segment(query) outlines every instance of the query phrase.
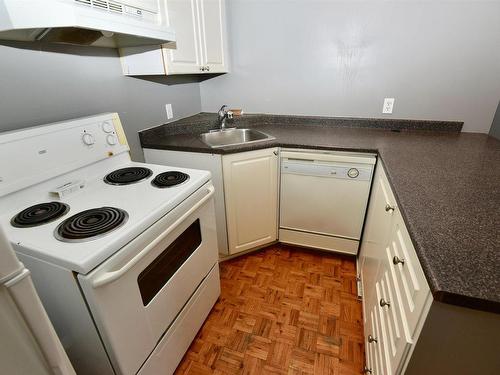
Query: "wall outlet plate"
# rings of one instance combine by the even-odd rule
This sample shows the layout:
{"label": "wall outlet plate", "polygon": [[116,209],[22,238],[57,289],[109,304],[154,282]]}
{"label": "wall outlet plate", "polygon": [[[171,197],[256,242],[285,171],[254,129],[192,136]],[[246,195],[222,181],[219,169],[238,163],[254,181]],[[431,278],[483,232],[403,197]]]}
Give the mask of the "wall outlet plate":
{"label": "wall outlet plate", "polygon": [[384,101],[382,114],[392,114],[394,105],[395,98],[385,98]]}
{"label": "wall outlet plate", "polygon": [[173,117],[173,112],[172,105],[170,104],[166,104],[165,109],[166,107],[167,119],[172,119]]}

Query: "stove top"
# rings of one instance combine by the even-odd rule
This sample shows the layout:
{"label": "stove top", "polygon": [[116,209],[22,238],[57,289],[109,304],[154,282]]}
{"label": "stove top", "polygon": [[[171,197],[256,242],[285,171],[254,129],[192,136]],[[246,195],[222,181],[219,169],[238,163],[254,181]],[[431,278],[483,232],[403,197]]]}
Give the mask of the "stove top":
{"label": "stove top", "polygon": [[13,217],[10,222],[12,226],[20,228],[27,228],[42,225],[53,221],[65,215],[69,210],[69,206],[60,202],[47,202],[33,205],[23,210]]}
{"label": "stove top", "polygon": [[106,235],[122,226],[128,220],[128,213],[124,210],[112,207],[102,207],[89,209],[78,213],[68,218],[58,225],[55,231],[55,236],[59,241],[74,242],[79,242],[88,241]]}
{"label": "stove top", "polygon": [[104,178],[104,182],[113,185],[126,185],[139,182],[150,177],[153,173],[150,168],[140,167],[128,167],[116,170],[108,174]]}
{"label": "stove top", "polygon": [[169,171],[158,174],[152,181],[152,185],[159,188],[167,188],[185,183],[189,180],[189,175],[185,173],[178,171]]}
{"label": "stove top", "polygon": [[[132,184],[116,186],[105,182],[104,177],[120,171],[150,170],[152,176],[169,176],[172,171],[170,167],[158,165],[131,162],[126,154],[122,154],[65,174],[11,194],[7,199],[0,199],[3,211],[0,215],[0,221],[16,251],[35,257],[74,271],[85,274],[124,246],[200,188],[210,180],[210,172],[206,171],[176,168],[176,176],[189,176],[182,184],[172,185],[167,189],[159,189],[152,185],[151,178],[144,178]],[[46,221],[42,225],[25,227],[14,226],[14,217],[27,210],[22,216],[30,217],[29,211],[35,212],[30,216],[43,217],[54,209],[37,210],[38,202],[49,202],[47,207],[64,207],[63,214]],[[54,189],[69,182],[83,180],[81,189],[54,200]],[[36,205],[25,210],[26,206]]]}

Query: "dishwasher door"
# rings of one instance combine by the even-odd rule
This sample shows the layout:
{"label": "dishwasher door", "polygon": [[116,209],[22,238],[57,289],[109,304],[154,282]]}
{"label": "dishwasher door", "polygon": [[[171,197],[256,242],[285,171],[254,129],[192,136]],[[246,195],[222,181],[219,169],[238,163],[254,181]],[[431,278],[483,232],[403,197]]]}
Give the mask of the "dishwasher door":
{"label": "dishwasher door", "polygon": [[343,156],[336,154],[326,158],[324,154],[318,155],[313,153],[283,152],[281,163],[280,222],[280,241],[300,245],[355,254],[357,253],[368,200],[375,157],[371,156]]}

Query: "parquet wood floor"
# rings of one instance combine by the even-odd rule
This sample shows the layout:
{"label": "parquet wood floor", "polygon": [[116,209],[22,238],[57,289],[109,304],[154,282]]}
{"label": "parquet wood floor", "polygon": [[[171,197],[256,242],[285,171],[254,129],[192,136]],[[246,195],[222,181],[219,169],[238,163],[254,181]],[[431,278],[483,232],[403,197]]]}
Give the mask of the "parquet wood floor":
{"label": "parquet wood floor", "polygon": [[177,369],[175,374],[231,374],[324,374],[347,375],[362,373],[364,358],[362,307],[356,296],[356,272],[354,259],[328,253],[314,252],[282,245],[276,245],[220,264],[222,292],[220,297]]}

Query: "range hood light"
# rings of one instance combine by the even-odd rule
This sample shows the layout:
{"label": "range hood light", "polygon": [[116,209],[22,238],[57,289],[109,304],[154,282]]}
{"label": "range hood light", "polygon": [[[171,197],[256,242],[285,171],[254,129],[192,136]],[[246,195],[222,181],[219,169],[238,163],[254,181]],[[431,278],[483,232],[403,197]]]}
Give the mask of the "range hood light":
{"label": "range hood light", "polygon": [[114,36],[114,32],[101,30],[102,35],[107,38],[110,38]]}

